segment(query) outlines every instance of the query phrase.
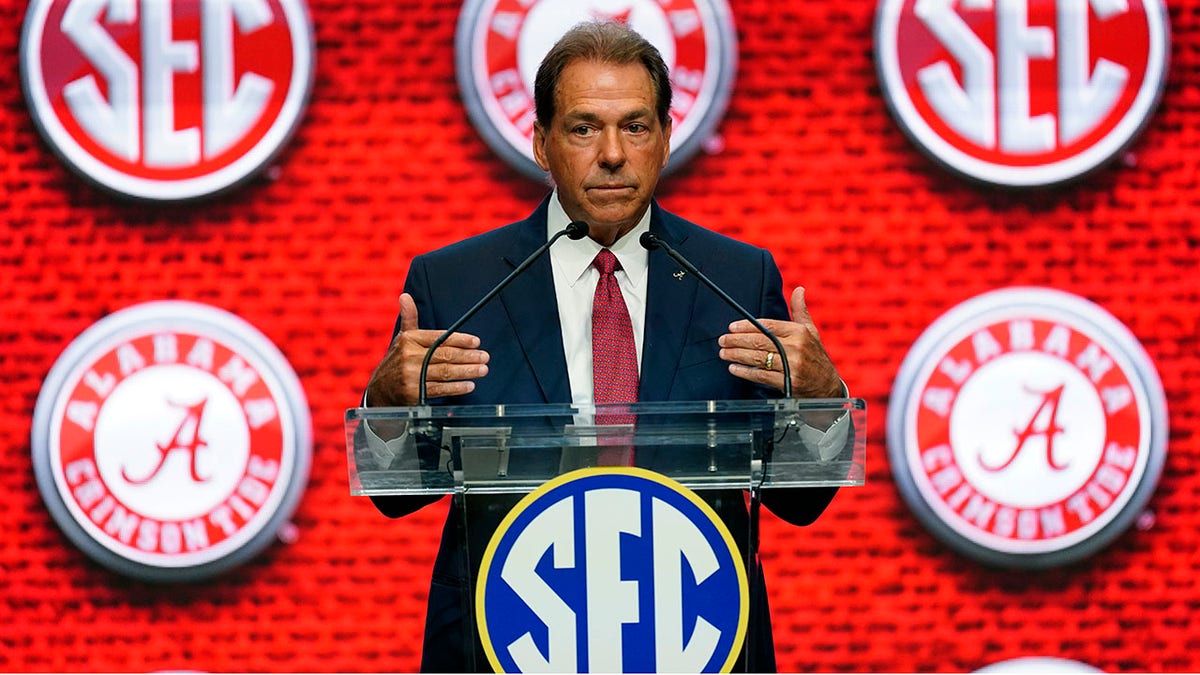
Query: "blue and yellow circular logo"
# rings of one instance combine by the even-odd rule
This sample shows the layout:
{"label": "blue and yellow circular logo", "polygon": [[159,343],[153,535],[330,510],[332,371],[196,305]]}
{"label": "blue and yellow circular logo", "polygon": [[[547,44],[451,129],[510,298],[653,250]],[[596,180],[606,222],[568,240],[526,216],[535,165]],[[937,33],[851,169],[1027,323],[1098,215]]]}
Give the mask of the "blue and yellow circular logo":
{"label": "blue and yellow circular logo", "polygon": [[656,473],[635,468],[604,467],[578,470],[551,480],[521,500],[500,525],[485,552],[476,589],[476,612],[482,644],[492,667],[499,672],[728,672],[735,662],[746,633],[749,610],[748,580],[742,553],[713,509],[685,486]]}

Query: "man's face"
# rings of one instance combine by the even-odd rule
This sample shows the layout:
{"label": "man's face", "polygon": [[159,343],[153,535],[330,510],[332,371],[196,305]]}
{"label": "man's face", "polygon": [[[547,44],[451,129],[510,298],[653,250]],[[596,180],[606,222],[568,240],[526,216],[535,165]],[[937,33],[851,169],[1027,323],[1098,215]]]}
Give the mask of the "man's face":
{"label": "man's face", "polygon": [[568,64],[562,72],[555,95],[555,118],[545,127],[535,125],[533,146],[536,162],[552,175],[565,213],[573,220],[585,220],[591,227],[590,237],[607,246],[634,227],[648,206],[661,172],[669,158],[670,124],[661,125],[655,111],[656,96],[649,72],[639,63],[620,65],[578,60]]}

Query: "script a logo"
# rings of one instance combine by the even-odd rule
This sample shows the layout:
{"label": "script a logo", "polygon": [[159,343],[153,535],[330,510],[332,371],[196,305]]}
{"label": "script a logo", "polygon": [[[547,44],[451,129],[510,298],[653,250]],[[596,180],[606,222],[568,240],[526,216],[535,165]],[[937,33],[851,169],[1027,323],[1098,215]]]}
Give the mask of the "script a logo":
{"label": "script a logo", "polygon": [[727,672],[734,663],[745,635],[749,609],[746,570],[730,534],[710,507],[686,488],[662,476],[635,467],[578,470],[548,482],[519,503],[499,527],[484,556],[476,592],[476,608],[482,644],[496,672]]}
{"label": "script a logo", "polygon": [[1008,186],[1034,186],[1058,183],[1087,173],[1119,153],[1144,126],[1158,100],[1166,77],[1168,23],[1160,0],[882,0],[877,16],[876,57],[885,96],[900,125],[923,150],[954,171],[983,182]]}
{"label": "script a logo", "polygon": [[27,11],[21,49],[22,82],[34,120],[50,145],[74,170],[110,191],[136,198],[170,201],[207,196],[243,181],[271,160],[293,131],[304,108],[312,78],[313,44],[304,0],[34,0]]}
{"label": "script a logo", "polygon": [[192,481],[196,483],[206,482],[208,478],[202,477],[198,470],[198,452],[209,446],[200,436],[204,408],[208,398],[201,398],[199,402],[193,405],[180,405],[168,399],[167,403],[172,407],[181,408],[185,411],[185,415],[168,442],[155,444],[158,455],[153,467],[144,477],[134,478],[130,476],[126,467],[122,467],[121,474],[125,481],[132,485],[145,485],[159,475],[168,457],[174,452],[178,450],[190,457],[190,476]]}

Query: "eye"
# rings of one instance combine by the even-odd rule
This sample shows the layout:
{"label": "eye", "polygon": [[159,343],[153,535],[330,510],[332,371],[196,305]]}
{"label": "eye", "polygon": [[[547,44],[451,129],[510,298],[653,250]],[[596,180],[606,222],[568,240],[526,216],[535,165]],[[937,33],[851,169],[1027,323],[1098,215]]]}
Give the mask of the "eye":
{"label": "eye", "polygon": [[635,122],[628,125],[627,129],[630,133],[639,134],[645,133],[649,131],[649,127],[641,122]]}
{"label": "eye", "polygon": [[570,134],[581,137],[589,137],[595,133],[595,129],[588,125],[579,125],[572,128]]}

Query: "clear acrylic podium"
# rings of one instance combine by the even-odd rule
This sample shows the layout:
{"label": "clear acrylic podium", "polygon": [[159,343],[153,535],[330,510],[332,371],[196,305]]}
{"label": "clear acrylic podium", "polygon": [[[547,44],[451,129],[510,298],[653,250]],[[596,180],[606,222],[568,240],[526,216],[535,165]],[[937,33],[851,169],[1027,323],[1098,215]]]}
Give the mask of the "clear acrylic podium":
{"label": "clear acrylic podium", "polygon": [[[465,649],[470,663],[485,654],[493,668],[498,665],[494,652],[483,649],[473,616],[475,577],[498,520],[479,516],[481,503],[500,503],[505,511],[526,494],[570,471],[596,467],[639,467],[684,485],[706,502],[741,491],[739,506],[743,513],[731,527],[752,584],[757,570],[759,510],[764,497],[788,499],[790,489],[863,485],[865,478],[866,407],[862,399],[774,399],[770,400],[666,402],[592,406],[557,405],[429,406],[348,409],[345,420],[351,495],[422,497],[432,502],[442,495],[452,495],[460,522],[460,541],[468,566],[463,575],[470,581],[462,605],[470,623]],[[611,415],[623,415],[626,424],[595,424]],[[735,667],[736,648],[721,670]]]}

